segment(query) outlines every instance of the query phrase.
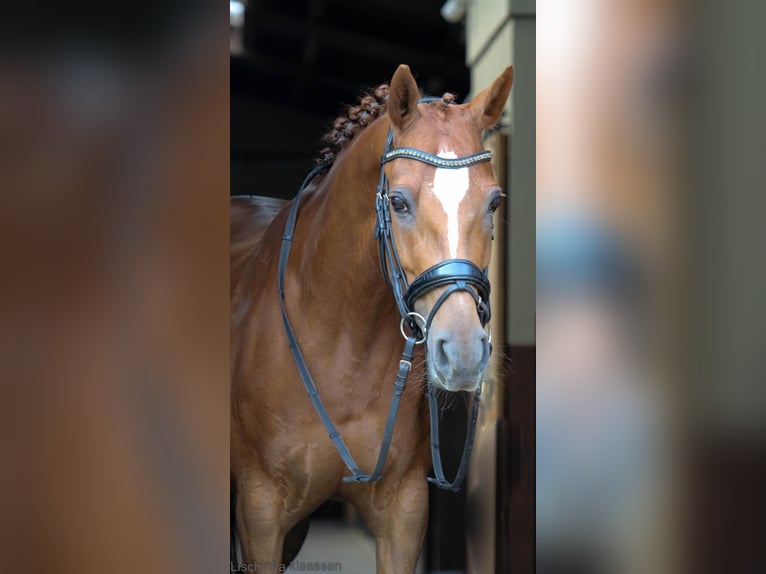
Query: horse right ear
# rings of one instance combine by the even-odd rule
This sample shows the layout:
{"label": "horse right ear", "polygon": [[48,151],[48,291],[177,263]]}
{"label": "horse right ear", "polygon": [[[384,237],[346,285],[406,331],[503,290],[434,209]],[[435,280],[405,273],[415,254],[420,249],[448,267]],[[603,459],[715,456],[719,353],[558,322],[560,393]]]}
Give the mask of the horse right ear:
{"label": "horse right ear", "polygon": [[388,113],[392,124],[400,130],[402,130],[409,126],[419,115],[417,107],[418,101],[420,97],[417,84],[410,70],[409,66],[403,64],[399,66],[394,74],[390,84],[387,106]]}

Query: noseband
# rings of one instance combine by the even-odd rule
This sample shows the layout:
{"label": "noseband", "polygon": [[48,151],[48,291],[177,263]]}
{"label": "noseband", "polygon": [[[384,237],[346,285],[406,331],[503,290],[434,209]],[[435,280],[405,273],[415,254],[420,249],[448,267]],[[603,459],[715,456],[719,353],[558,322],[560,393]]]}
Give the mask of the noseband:
{"label": "noseband", "polygon": [[[392,438],[400,401],[412,364],[415,346],[426,342],[428,330],[436,313],[449,296],[458,291],[467,292],[475,301],[478,315],[483,327],[487,326],[491,317],[489,296],[490,286],[487,274],[467,259],[449,259],[438,263],[423,272],[408,285],[393,238],[389,205],[388,180],[384,170],[385,164],[396,159],[411,159],[439,168],[460,169],[491,160],[493,154],[487,150],[460,158],[443,158],[421,150],[405,147],[393,148],[393,133],[390,128],[382,160],[376,200],[377,225],[375,235],[378,241],[381,269],[386,282],[392,290],[401,318],[400,328],[405,340],[378,459],[372,474],[366,474],[361,471],[329,416],[307,367],[287,314],[284,297],[284,277],[293,237],[301,194],[315,176],[329,167],[327,163],[319,165],[311,171],[302,184],[288,214],[278,265],[278,288],[283,321],[290,348],[304,386],[335,447],[352,476],[343,477],[343,482],[375,482],[381,477]],[[442,489],[458,491],[467,472],[481,397],[481,385],[475,390],[461,461],[454,480],[450,482],[444,477],[439,444],[439,408],[434,384],[429,380],[428,389],[432,458],[435,476],[427,479]],[[445,287],[426,318],[414,311],[415,302],[427,292]],[[424,98],[421,102],[436,100],[440,98]],[[491,334],[488,341],[491,353]]]}

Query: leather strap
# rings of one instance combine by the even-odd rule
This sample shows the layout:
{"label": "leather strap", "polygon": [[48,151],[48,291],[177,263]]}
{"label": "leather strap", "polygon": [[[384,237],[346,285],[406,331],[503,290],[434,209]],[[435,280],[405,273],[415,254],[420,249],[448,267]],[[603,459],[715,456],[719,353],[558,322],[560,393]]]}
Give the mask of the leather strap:
{"label": "leather strap", "polygon": [[416,340],[413,335],[407,338],[396,378],[383,438],[376,465],[372,473],[368,475],[361,471],[332,421],[321,399],[300,348],[298,341],[287,314],[284,293],[284,278],[291,249],[301,195],[316,175],[328,168],[329,164],[321,164],[310,172],[302,184],[294,200],[289,212],[281,245],[277,278],[281,312],[289,346],[304,387],[332,442],[351,475],[343,478],[343,482],[375,482],[381,477],[391,442],[400,402],[412,364]]}
{"label": "leather strap", "polygon": [[473,262],[463,259],[450,259],[436,264],[419,275],[409,287],[404,296],[407,307],[413,308],[415,301],[427,292],[436,288],[461,281],[468,283],[477,289],[483,301],[489,301],[490,284],[485,274]]}
{"label": "leather strap", "polygon": [[455,169],[459,169],[471,166],[478,163],[489,161],[492,159],[493,155],[491,151],[487,150],[458,158],[443,158],[425,151],[407,147],[399,147],[391,150],[384,154],[381,163],[382,165],[388,162],[401,157],[412,159],[440,168]]}
{"label": "leather strap", "polygon": [[471,417],[467,428],[462,457],[454,479],[450,483],[445,476],[441,459],[439,428],[439,413],[438,402],[433,384],[429,384],[428,391],[432,458],[435,477],[428,477],[428,481],[443,489],[458,492],[467,472],[472,451],[476,425],[478,418],[478,412],[481,400],[481,384],[474,394],[471,409]]}

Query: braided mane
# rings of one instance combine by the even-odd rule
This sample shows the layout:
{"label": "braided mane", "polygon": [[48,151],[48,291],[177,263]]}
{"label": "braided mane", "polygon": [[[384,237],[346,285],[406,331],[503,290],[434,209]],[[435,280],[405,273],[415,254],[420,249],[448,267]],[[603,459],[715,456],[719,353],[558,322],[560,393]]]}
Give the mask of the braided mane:
{"label": "braided mane", "polygon": [[[319,156],[316,160],[316,164],[325,163],[332,164],[338,155],[359,132],[370,124],[386,111],[389,89],[389,84],[381,84],[361,97],[356,106],[349,106],[344,110],[344,114],[336,118],[330,131],[323,136],[321,141],[326,145],[320,152]],[[450,93],[445,93],[442,97],[440,104],[445,106],[454,102],[455,96]]]}
{"label": "braided mane", "polygon": [[346,107],[344,114],[336,118],[330,131],[322,137],[322,142],[327,146],[320,151],[317,163],[332,163],[338,155],[354,137],[361,130],[372,122],[385,111],[388,98],[389,88],[388,84],[382,84],[360,97],[358,105]]}

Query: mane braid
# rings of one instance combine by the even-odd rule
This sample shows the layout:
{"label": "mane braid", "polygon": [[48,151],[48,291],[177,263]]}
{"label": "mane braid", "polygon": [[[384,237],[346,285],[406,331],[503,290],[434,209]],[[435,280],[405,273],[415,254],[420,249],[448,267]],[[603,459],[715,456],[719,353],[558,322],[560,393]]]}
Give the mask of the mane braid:
{"label": "mane braid", "polygon": [[360,98],[358,105],[346,107],[344,115],[337,117],[330,131],[322,137],[322,142],[327,146],[321,150],[316,162],[332,164],[337,156],[360,131],[370,124],[386,110],[389,88],[388,84],[381,84]]}
{"label": "mane braid", "polygon": [[[345,113],[334,120],[332,129],[322,137],[321,141],[326,145],[321,151],[314,163],[318,164],[323,163],[332,164],[340,153],[359,132],[369,125],[385,111],[389,92],[389,84],[382,84],[368,92],[360,98],[357,106],[349,106],[345,109]],[[446,92],[438,103],[445,112],[448,105],[454,103],[456,98],[454,94]]]}

